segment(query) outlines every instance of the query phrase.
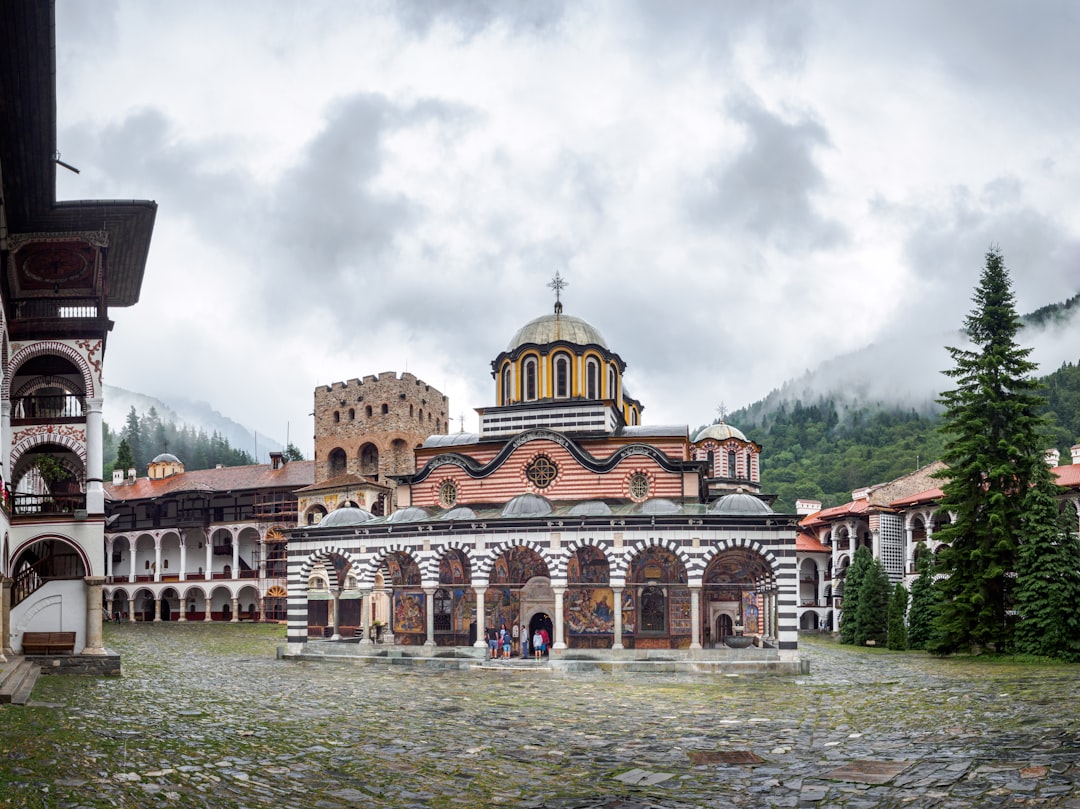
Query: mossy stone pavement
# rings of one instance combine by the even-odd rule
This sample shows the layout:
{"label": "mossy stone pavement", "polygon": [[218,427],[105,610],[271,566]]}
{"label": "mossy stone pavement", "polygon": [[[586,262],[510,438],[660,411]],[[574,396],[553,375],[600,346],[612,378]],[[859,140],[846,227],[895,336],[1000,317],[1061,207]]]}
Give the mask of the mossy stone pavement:
{"label": "mossy stone pavement", "polygon": [[42,677],[28,706],[0,707],[0,807],[13,807],[456,807],[891,807],[1080,806],[1080,704],[1076,701],[1079,666],[1036,667],[842,648],[825,639],[803,638],[812,674],[800,677],[745,677],[577,674],[541,676],[493,671],[451,671],[276,660],[275,648],[284,641],[284,629],[270,624],[108,624],[105,645],[123,654],[122,678]]}

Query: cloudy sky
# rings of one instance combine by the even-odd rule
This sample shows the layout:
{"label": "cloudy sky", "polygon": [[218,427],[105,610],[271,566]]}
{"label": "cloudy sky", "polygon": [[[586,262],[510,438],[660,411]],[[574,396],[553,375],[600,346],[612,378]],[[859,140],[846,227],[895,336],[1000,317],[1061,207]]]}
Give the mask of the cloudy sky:
{"label": "cloudy sky", "polygon": [[[1080,293],[1080,94],[1080,7],[1070,2],[863,2],[499,2],[495,0],[360,2],[57,0],[58,143],[63,158],[82,174],[58,170],[59,198],[153,198],[160,206],[140,304],[114,313],[105,381],[149,395],[197,398],[260,432],[311,451],[313,387],[387,370],[408,370],[447,393],[466,430],[476,430],[475,408],[495,401],[489,364],[521,325],[553,307],[548,282],[557,270],[568,280],[565,311],[594,323],[628,364],[628,387],[645,405],[646,422],[699,424],[761,398],[786,380],[839,355],[907,334],[937,346],[937,334],[962,324],[989,245],[998,244],[1012,273],[1019,310],[1027,311]],[[1045,366],[1080,358],[1079,339],[1058,341]],[[897,385],[918,364],[898,355]]]}

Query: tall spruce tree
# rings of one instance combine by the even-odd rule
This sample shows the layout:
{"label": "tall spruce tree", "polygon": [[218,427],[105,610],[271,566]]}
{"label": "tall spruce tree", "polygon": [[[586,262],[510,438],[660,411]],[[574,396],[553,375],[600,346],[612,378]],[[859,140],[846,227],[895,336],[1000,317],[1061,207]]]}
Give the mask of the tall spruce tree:
{"label": "tall spruce tree", "polygon": [[908,644],[910,649],[925,649],[933,635],[933,628],[938,605],[938,590],[934,585],[932,557],[924,544],[920,543],[916,551],[916,568],[919,575],[912,584],[910,595],[910,608],[908,614]]}
{"label": "tall spruce tree", "polygon": [[880,561],[871,557],[869,564],[859,586],[858,601],[855,612],[854,644],[860,646],[866,645],[869,640],[875,645],[884,646],[887,641],[887,628],[890,588],[888,577]]}
{"label": "tall spruce tree", "polygon": [[1019,652],[1073,661],[1080,660],[1080,613],[1076,610],[1080,601],[1080,545],[1076,534],[1077,516],[1072,504],[1067,504],[1063,512],[1059,512],[1057,496],[1059,489],[1047,467],[1030,488],[1024,523],[1025,528],[1019,554],[1015,587],[1015,606],[1019,619],[1016,630],[1016,647]]}
{"label": "tall spruce tree", "polygon": [[942,458],[949,467],[937,476],[944,478],[941,510],[955,515],[954,521],[938,530],[935,537],[947,545],[937,554],[937,584],[941,597],[934,634],[927,647],[932,653],[945,654],[967,649],[1009,650],[1013,637],[1013,573],[1017,566],[1019,541],[1031,521],[1025,521],[1026,500],[1038,466],[1044,463],[1043,420],[1038,413],[1043,401],[1033,374],[1037,366],[1028,359],[1031,349],[1019,347],[1016,338],[1022,323],[1016,313],[1011,284],[1001,253],[991,248],[974,299],[975,307],[964,322],[971,347],[948,349],[956,366],[946,372],[958,385],[941,396],[946,444]]}
{"label": "tall spruce tree", "polygon": [[909,593],[902,583],[897,583],[893,588],[888,607],[888,630],[887,645],[890,650],[906,650],[908,646],[908,637],[906,621],[906,616],[909,600]]}
{"label": "tall spruce tree", "polygon": [[858,623],[857,615],[863,580],[872,566],[874,561],[870,550],[864,546],[857,549],[844,577],[842,609],[839,627],[840,641],[844,644],[855,644],[856,630]]}

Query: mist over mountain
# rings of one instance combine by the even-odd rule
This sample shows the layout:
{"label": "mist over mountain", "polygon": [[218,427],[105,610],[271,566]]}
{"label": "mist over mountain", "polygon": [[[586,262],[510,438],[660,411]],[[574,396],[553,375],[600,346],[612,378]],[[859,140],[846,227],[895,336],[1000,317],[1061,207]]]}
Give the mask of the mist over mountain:
{"label": "mist over mountain", "polygon": [[165,402],[155,397],[105,384],[104,389],[103,420],[115,433],[123,429],[129,411],[132,406],[140,416],[148,412],[151,407],[155,408],[162,422],[191,427],[205,432],[209,437],[216,433],[226,439],[233,448],[249,452],[260,463],[266,463],[270,452],[284,450],[284,443],[255,432],[237,421],[222,414],[207,403],[183,398]]}

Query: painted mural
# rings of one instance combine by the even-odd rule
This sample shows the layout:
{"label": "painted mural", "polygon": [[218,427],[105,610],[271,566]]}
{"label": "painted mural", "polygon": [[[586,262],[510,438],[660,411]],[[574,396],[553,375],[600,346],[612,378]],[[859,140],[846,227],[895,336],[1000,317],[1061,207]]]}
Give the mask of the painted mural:
{"label": "painted mural", "polygon": [[413,591],[402,590],[394,592],[393,630],[395,634],[423,634],[426,638],[426,624],[424,612],[425,595],[422,590]]}
{"label": "painted mural", "polygon": [[393,552],[386,557],[386,566],[390,573],[389,580],[391,585],[395,587],[406,586],[414,586],[418,587],[422,584],[420,570],[416,562],[409,555],[399,552]]}
{"label": "painted mural", "polygon": [[489,587],[485,595],[485,627],[499,628],[504,624],[509,630],[518,622],[519,608],[518,591],[508,587]]}
{"label": "painted mural", "polygon": [[497,558],[492,568],[489,578],[490,583],[494,585],[502,584],[523,585],[535,576],[549,577],[548,567],[540,556],[529,547],[511,547]]}
{"label": "painted mural", "polygon": [[760,632],[759,610],[756,593],[749,591],[742,592],[742,617],[745,634],[756,634]]}
{"label": "painted mural", "polygon": [[653,546],[646,549],[633,560],[630,570],[631,574],[630,581],[640,583],[647,582],[663,584],[687,584],[687,575],[685,567],[679,559],[667,549]]}
{"label": "painted mural", "polygon": [[636,630],[636,612],[634,595],[630,587],[623,590],[622,599],[622,631],[624,635],[633,635]]}
{"label": "painted mural", "polygon": [[610,634],[614,632],[614,595],[612,589],[601,587],[596,588],[582,587],[567,590],[567,601],[565,611],[565,619],[570,634]]}
{"label": "painted mural", "polygon": [[609,580],[609,563],[601,550],[591,546],[586,546],[576,551],[569,559],[567,563],[567,579],[569,584],[607,584]]}
{"label": "painted mural", "polygon": [[451,550],[440,559],[439,580],[440,585],[465,584],[469,582],[469,573],[468,564],[461,551]]}
{"label": "painted mural", "polygon": [[767,563],[760,555],[746,550],[738,549],[723,552],[711,561],[706,571],[703,581],[704,586],[740,584],[752,589],[756,583],[771,576],[771,570]]}

